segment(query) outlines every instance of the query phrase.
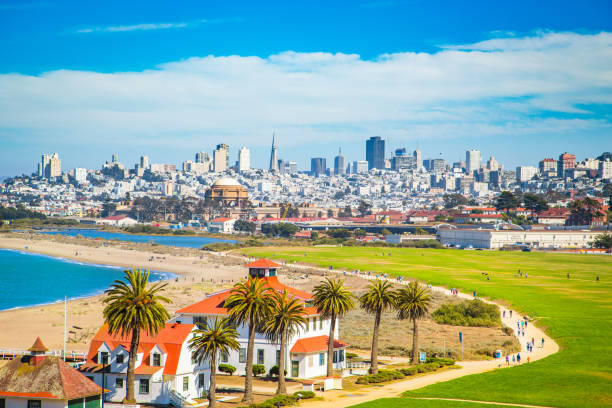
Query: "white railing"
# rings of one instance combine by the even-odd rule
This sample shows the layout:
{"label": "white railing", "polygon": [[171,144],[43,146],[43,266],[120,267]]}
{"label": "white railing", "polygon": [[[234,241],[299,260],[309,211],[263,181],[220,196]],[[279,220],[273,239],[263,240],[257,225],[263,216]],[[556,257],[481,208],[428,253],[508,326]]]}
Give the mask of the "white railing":
{"label": "white railing", "polygon": [[176,407],[181,408],[185,407],[189,405],[191,405],[187,402],[187,398],[178,392],[174,390],[170,390],[169,396],[170,395],[169,401],[170,399],[170,404]]}
{"label": "white railing", "polygon": [[[0,349],[0,359],[11,358],[20,355],[29,355],[32,353],[28,350],[20,349]],[[70,351],[66,353],[66,358],[76,360],[86,360],[87,354],[83,352]],[[63,357],[63,350],[52,350],[45,353],[45,355],[59,357]]]}
{"label": "white railing", "polygon": [[362,361],[360,362],[347,362],[346,364],[346,368],[349,369],[365,368],[369,368],[371,364]]}

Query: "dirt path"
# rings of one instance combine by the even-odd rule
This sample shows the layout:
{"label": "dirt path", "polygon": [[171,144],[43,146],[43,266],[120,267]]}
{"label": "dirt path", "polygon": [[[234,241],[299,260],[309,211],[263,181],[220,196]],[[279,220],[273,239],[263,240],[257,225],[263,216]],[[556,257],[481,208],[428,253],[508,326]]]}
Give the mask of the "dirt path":
{"label": "dirt path", "polygon": [[[398,396],[405,391],[417,389],[436,383],[451,380],[467,375],[481,373],[497,369],[509,368],[519,363],[512,363],[512,355],[510,355],[510,364],[506,365],[506,355],[499,359],[482,361],[463,361],[456,363],[460,368],[446,370],[426,375],[386,384],[381,387],[364,387],[355,391],[334,390],[323,393],[323,401],[302,401],[302,405],[309,408],[322,407],[329,407],[331,402],[335,408],[342,408],[378,399]],[[481,299],[485,302],[499,305],[503,324],[513,329],[514,333],[521,345],[521,364],[526,364],[546,357],[557,352],[559,348],[557,344],[539,328],[530,323],[524,329],[524,335],[517,335],[517,321],[523,320],[521,314],[489,300]],[[294,263],[288,265],[283,263],[283,265],[298,269],[316,269],[328,273],[333,273],[341,275],[352,275],[369,280],[378,279],[374,276],[340,270],[332,270]],[[430,290],[439,292],[452,296],[451,290],[441,287],[428,286]],[[531,343],[532,337],[536,341],[532,351],[527,353],[527,343]],[[474,296],[464,293],[457,293],[458,297],[471,300]],[[395,283],[406,284],[410,281],[398,281],[394,279],[386,279]],[[243,257],[232,254],[225,254],[229,256],[244,259]],[[530,405],[514,405],[528,407]],[[542,347],[542,339],[544,339],[544,343]]]}

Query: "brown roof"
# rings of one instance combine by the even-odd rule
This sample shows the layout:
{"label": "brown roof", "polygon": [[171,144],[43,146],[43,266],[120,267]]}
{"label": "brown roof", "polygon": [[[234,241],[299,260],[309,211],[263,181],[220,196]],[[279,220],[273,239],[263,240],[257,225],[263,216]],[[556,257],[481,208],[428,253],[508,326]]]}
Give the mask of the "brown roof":
{"label": "brown roof", "polygon": [[62,400],[66,400],[100,394],[103,390],[92,381],[57,357],[49,356],[40,359],[36,365],[30,365],[30,359],[36,359],[36,356],[25,356],[17,358],[0,368],[0,396],[9,396],[18,394],[29,395],[39,394],[43,398],[50,398]]}
{"label": "brown roof", "polygon": [[42,342],[41,338],[39,337],[37,337],[34,343],[28,350],[28,351],[37,352],[44,352],[48,351],[48,349]]}

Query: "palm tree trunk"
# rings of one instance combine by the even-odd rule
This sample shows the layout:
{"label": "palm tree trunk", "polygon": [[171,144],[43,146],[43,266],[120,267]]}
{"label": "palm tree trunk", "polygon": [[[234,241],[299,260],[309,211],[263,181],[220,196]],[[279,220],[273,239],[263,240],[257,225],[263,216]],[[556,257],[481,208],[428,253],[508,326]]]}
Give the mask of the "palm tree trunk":
{"label": "palm tree trunk", "polygon": [[285,359],[286,337],[286,333],[282,332],[280,340],[280,355],[278,369],[279,367],[278,378],[278,386],[276,394],[285,394],[287,393],[285,381]]}
{"label": "palm tree trunk", "polygon": [[137,353],[139,342],[139,338],[140,332],[139,328],[134,328],[132,331],[132,335],[130,347],[127,374],[126,396],[125,401],[128,403],[135,403],[135,375],[134,373],[135,369],[135,365],[137,358]]}
{"label": "palm tree trunk", "polygon": [[378,363],[377,359],[378,351],[378,347],[379,329],[381,318],[381,311],[380,309],[376,311],[373,334],[371,352],[371,374],[378,374]]}
{"label": "palm tree trunk", "polygon": [[248,404],[252,404],[253,402],[252,386],[253,368],[254,336],[255,338],[255,326],[253,322],[249,322],[249,336],[247,350],[246,372],[245,375],[245,392],[242,401]]}
{"label": "palm tree trunk", "polygon": [[418,328],[417,319],[413,319],[413,336],[412,355],[412,359],[411,364],[414,365],[418,364],[419,360],[418,334]]}
{"label": "palm tree trunk", "polygon": [[209,404],[209,408],[216,408],[216,376],[215,378],[217,363],[217,354],[213,352],[211,359],[211,367],[210,382],[208,396]]}
{"label": "palm tree trunk", "polygon": [[330,332],[329,335],[328,348],[327,375],[328,377],[332,375],[333,367],[333,348],[335,331],[336,317],[334,312],[331,316]]}

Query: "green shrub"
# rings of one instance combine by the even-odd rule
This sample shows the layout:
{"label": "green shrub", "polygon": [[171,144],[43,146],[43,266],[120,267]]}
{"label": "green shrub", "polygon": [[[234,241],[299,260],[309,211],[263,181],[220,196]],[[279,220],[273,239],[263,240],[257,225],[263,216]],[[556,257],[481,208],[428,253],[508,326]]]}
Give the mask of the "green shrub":
{"label": "green shrub", "polygon": [[418,371],[417,367],[408,367],[410,368],[400,369],[400,371],[406,376],[410,376],[414,375],[418,373]]}
{"label": "green shrub", "polygon": [[514,330],[510,327],[505,326],[501,329],[504,334],[508,336],[512,336],[514,334]]}
{"label": "green shrub", "polygon": [[[270,377],[274,376],[278,376],[279,374],[279,368],[276,364],[275,366],[271,367],[269,371],[269,375]],[[284,374],[286,375],[287,374],[287,370],[284,370]]]}
{"label": "green shrub", "polygon": [[296,398],[303,399],[310,399],[315,397],[316,396],[314,392],[312,391],[298,391],[293,394]]}
{"label": "green shrub", "polygon": [[265,373],[265,367],[264,365],[256,364],[254,366],[253,364],[252,371],[254,376],[260,375]]}
{"label": "green shrub", "polygon": [[359,358],[359,357],[356,353],[348,352],[346,354],[346,359],[349,360],[355,360]]}
{"label": "green shrub", "polygon": [[218,370],[221,372],[229,374],[231,376],[236,371],[236,367],[233,366],[228,364],[221,364],[218,366]]}
{"label": "green shrub", "polygon": [[502,325],[498,306],[494,304],[489,304],[477,299],[469,301],[467,300],[457,303],[448,303],[441,306],[432,314],[432,318],[438,323],[458,326],[497,327]]}
{"label": "green shrub", "polygon": [[395,380],[396,379],[401,379],[406,376],[401,371],[395,370],[384,370],[377,373],[379,374],[372,374],[363,376],[358,378],[356,382],[360,384],[378,383]]}

